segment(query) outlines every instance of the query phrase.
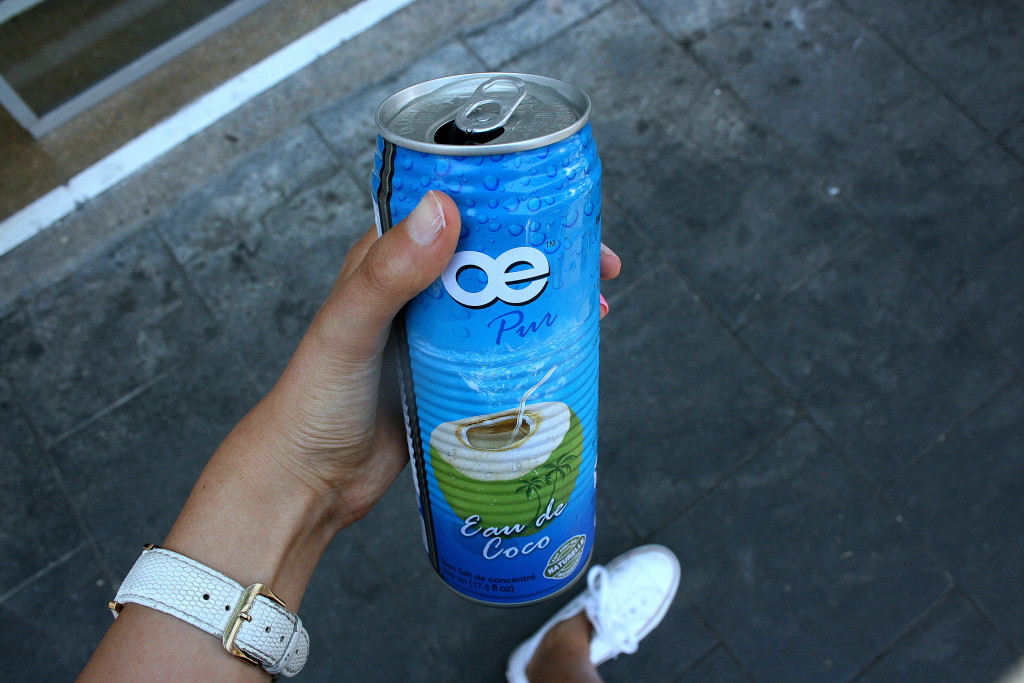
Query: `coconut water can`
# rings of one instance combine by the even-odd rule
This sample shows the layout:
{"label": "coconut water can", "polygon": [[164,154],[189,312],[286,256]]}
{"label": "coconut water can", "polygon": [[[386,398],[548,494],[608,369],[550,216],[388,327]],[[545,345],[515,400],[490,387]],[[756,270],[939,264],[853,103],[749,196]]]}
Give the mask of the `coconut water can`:
{"label": "coconut water can", "polygon": [[454,198],[462,216],[462,232],[453,260],[439,279],[407,305],[395,326],[411,461],[428,557],[439,577],[462,596],[487,605],[522,605],[548,598],[569,587],[587,568],[594,543],[597,445],[601,167],[589,122],[590,100],[581,90],[559,80],[533,75],[501,73],[452,76],[415,85],[389,96],[377,109],[378,142],[372,186],[379,230],[382,234],[408,215],[427,191],[440,190]]}

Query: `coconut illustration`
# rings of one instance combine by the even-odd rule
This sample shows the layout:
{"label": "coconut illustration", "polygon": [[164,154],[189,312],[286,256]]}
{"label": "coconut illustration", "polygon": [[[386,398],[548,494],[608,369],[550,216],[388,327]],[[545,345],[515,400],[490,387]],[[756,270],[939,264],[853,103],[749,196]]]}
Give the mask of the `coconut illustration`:
{"label": "coconut illustration", "polygon": [[546,512],[569,500],[577,479],[583,439],[581,424],[574,412],[562,402],[542,402],[519,408],[444,423],[435,428],[430,439],[431,462],[437,482],[446,500],[460,519],[464,520],[473,515],[480,516],[479,527],[512,528],[519,524],[523,529],[514,535],[528,535],[540,530],[536,521]]}

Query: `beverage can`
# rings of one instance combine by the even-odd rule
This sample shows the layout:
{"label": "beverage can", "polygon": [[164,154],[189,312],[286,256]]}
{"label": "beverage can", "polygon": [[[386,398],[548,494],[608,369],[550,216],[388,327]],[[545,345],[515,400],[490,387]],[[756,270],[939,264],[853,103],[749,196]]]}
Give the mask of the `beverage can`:
{"label": "beverage can", "polygon": [[408,215],[427,191],[439,189],[453,198],[462,216],[462,229],[454,257],[440,278],[406,306],[395,325],[410,455],[428,558],[441,579],[462,596],[487,605],[524,605],[553,596],[567,588],[586,570],[594,544],[597,443],[601,167],[589,122],[590,100],[579,88],[551,78],[521,73],[456,75],[415,85],[389,96],[377,110],[378,141],[372,185],[379,230],[385,232]]}

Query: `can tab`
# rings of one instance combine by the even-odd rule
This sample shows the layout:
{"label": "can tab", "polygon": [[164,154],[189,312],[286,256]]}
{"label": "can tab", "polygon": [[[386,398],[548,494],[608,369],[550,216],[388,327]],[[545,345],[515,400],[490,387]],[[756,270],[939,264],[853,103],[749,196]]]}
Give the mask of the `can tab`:
{"label": "can tab", "polygon": [[462,106],[455,119],[455,127],[468,134],[484,133],[498,129],[506,124],[527,93],[526,83],[522,79],[511,76],[499,76],[490,79],[478,86],[467,102]]}

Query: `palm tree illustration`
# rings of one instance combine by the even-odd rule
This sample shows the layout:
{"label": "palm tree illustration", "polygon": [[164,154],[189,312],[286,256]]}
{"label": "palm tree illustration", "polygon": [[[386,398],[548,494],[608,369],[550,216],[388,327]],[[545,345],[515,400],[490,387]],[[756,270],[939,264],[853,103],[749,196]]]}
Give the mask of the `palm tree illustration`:
{"label": "palm tree illustration", "polygon": [[537,497],[537,512],[535,518],[539,518],[541,513],[540,492],[545,480],[540,475],[536,475],[528,479],[520,479],[517,483],[523,484],[514,492],[519,493],[525,493],[527,500]]}
{"label": "palm tree illustration", "polygon": [[576,455],[569,453],[564,453],[553,463],[547,463],[541,468],[545,470],[544,479],[545,483],[551,485],[551,492],[548,505],[550,506],[553,501],[558,482],[564,480],[572,470],[572,461],[576,459]]}

